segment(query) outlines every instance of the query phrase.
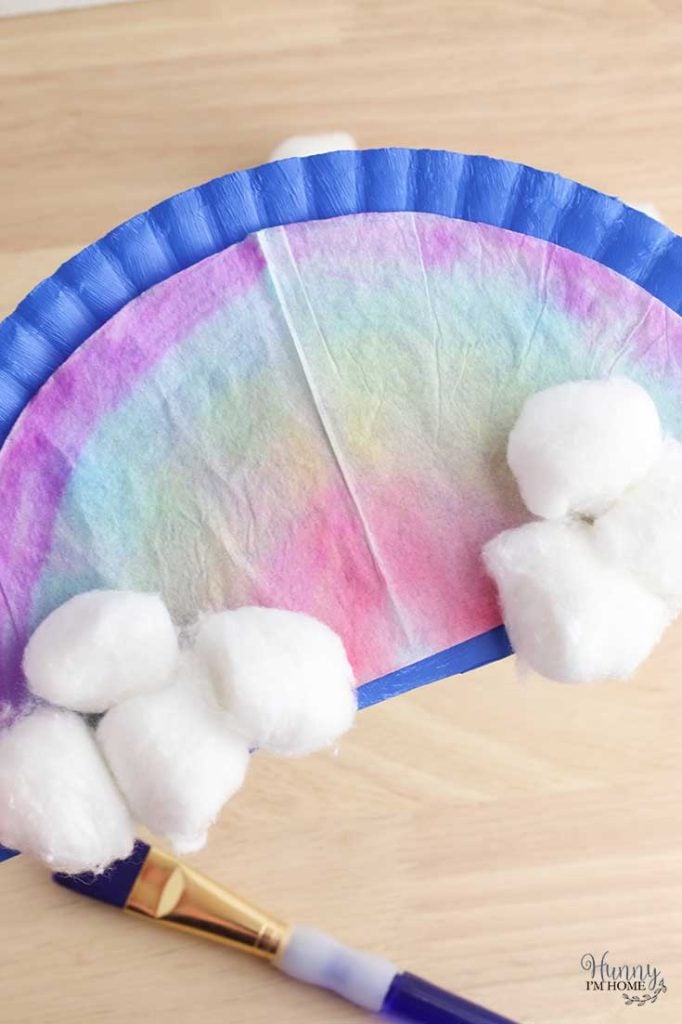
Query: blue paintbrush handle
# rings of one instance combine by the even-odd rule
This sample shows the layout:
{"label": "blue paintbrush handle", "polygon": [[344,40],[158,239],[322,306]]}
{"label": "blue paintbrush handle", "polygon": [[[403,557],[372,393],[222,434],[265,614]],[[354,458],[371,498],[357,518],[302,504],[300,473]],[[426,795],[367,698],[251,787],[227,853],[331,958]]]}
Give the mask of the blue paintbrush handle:
{"label": "blue paintbrush handle", "polygon": [[508,1019],[434,985],[425,980],[405,971],[395,976],[386,995],[381,1013],[419,1024],[515,1024]]}
{"label": "blue paintbrush handle", "polygon": [[281,971],[301,981],[331,990],[351,1002],[368,1010],[420,1024],[515,1024],[512,1021],[440,988],[408,972],[401,972],[388,960],[344,945],[320,931],[303,926],[295,926],[282,953],[274,963]]}

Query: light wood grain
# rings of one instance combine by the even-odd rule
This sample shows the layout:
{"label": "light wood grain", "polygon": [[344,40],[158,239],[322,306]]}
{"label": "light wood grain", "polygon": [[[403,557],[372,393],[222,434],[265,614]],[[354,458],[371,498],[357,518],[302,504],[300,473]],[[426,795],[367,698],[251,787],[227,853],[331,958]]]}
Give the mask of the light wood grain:
{"label": "light wood grain", "polygon": [[[682,1016],[682,814],[680,810],[682,629],[677,629],[630,684],[567,689],[534,680],[519,684],[509,663],[421,690],[366,712],[338,755],[288,762],[256,758],[248,783],[195,863],[285,916],[317,924],[529,1024],[627,1024],[643,1016],[657,1024],[678,1024]],[[682,229],[680,90],[682,82],[682,14],[677,0],[472,0],[468,3],[406,0],[255,0],[149,3],[0,22],[0,226],[0,312],[7,312],[33,283],[62,260],[118,222],[170,194],[230,169],[258,162],[286,134],[335,128],[352,131],[363,145],[404,144],[487,152],[559,171],[631,201],[654,201],[672,228]],[[72,897],[51,884],[45,872],[22,858],[0,867],[0,1021],[4,1024],[122,1024],[132,1019],[199,1024],[347,1022],[367,1019],[333,998],[295,986],[258,963],[157,930]],[[585,992],[579,957],[609,949],[614,961],[651,961],[665,973],[669,991],[651,1008],[625,1007],[619,995]]]}

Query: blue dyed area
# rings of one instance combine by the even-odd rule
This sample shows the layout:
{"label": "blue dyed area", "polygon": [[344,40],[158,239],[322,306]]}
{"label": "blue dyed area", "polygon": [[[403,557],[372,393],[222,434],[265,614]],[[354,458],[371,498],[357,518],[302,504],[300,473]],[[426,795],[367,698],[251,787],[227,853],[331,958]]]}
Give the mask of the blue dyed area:
{"label": "blue dyed area", "polygon": [[18,855],[19,851],[14,850],[4,847],[0,845],[0,862],[10,859],[13,857]]}

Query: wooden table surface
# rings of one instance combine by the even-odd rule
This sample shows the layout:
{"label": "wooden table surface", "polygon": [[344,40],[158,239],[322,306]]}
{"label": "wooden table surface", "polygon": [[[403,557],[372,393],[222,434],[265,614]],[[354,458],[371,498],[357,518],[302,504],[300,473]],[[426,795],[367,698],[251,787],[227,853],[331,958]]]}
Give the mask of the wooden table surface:
{"label": "wooden table surface", "polygon": [[[636,678],[627,684],[564,689],[537,679],[519,683],[510,662],[432,686],[366,712],[338,754],[285,763],[258,756],[243,792],[231,804],[204,851],[192,861],[285,917],[317,924],[527,1024],[679,1023],[682,1018],[682,681],[682,629],[677,628]],[[231,169],[260,162],[286,134],[339,128],[354,132],[361,145],[404,144],[485,152],[553,169],[634,202],[654,201],[669,225],[682,231],[680,96],[682,81],[682,8],[678,0],[365,0],[235,0],[147,3],[0,21],[0,313],[8,312],[28,288],[62,260],[117,223],[166,196]],[[287,981],[258,963],[139,923],[58,890],[41,868],[21,857],[0,867],[0,1021],[4,1024],[120,1024],[137,1019],[198,1024],[333,1023],[367,1019],[340,1002]],[[669,991],[651,1008],[627,1007],[618,993],[586,993],[580,958],[607,950],[612,963],[651,962],[663,972]]]}

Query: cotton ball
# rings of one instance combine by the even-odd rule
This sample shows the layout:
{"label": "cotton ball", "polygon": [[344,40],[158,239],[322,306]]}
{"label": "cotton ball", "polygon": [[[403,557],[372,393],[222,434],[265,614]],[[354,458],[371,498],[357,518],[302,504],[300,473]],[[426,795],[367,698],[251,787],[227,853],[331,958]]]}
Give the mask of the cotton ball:
{"label": "cotton ball", "polygon": [[672,439],[666,439],[660,456],[647,476],[638,484],[623,495],[593,526],[597,545],[604,556],[632,571],[646,588],[663,598],[675,612],[682,606],[682,444]]}
{"label": "cotton ball", "polygon": [[660,453],[662,441],[660,422],[655,405],[645,390],[633,382],[623,378],[563,383],[537,393],[528,398],[509,437],[507,455],[509,465],[517,481],[525,504],[533,514],[548,519],[559,518],[571,513],[593,516],[600,514],[629,487],[647,473]]}
{"label": "cotton ball", "polygon": [[601,559],[596,550],[591,526],[582,522],[561,521],[533,523],[503,533],[490,541],[484,550],[485,563],[498,588],[504,619],[512,645],[521,660],[546,677],[564,682],[587,682],[602,678],[620,678],[629,676],[653,649],[670,618],[665,602],[646,590],[624,570]]}
{"label": "cotton ball", "polygon": [[0,734],[0,842],[36,856],[54,870],[73,874],[87,871],[102,872],[112,861],[129,856],[134,842],[133,826],[124,803],[105,766],[90,730],[81,718],[69,711],[43,706],[34,710]]}
{"label": "cotton ball", "polygon": [[352,670],[340,638],[326,625],[307,615],[289,611],[257,607],[247,607],[206,616],[200,624],[195,649],[209,669],[218,700],[228,710],[235,725],[253,746],[288,755],[305,754],[333,744],[353,723],[356,707]]}
{"label": "cotton ball", "polygon": [[77,595],[51,613],[34,632],[25,649],[23,667],[31,692],[51,703],[85,713],[97,713],[136,693],[157,689],[167,682],[177,658],[178,646],[176,632],[167,609],[157,594],[122,591],[95,590]]}
{"label": "cotton ball", "polygon": [[97,727],[97,739],[113,774],[134,816],[154,833],[166,837],[179,855],[194,851],[205,846],[208,830],[226,802],[243,784],[250,753],[245,739],[230,729],[224,713],[209,703],[202,688],[198,666],[190,659],[184,658],[181,669],[170,686],[163,690],[130,698],[108,711]]}
{"label": "cotton ball", "polygon": [[358,147],[353,137],[349,133],[339,131],[324,134],[292,136],[281,142],[272,152],[269,159],[273,161],[281,160],[293,157],[304,157],[331,152],[349,150],[354,150]]}

